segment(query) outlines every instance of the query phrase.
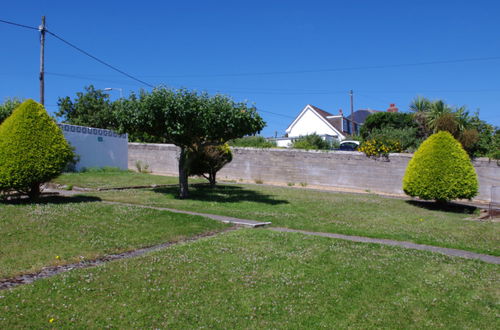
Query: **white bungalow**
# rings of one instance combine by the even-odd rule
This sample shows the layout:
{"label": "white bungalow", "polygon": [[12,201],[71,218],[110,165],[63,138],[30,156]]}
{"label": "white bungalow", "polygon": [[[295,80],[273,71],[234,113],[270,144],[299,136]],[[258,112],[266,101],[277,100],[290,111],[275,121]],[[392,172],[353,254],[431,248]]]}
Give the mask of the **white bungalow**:
{"label": "white bungalow", "polygon": [[[277,146],[282,147],[288,147],[292,144],[294,140],[302,136],[313,134],[321,136],[324,140],[331,141],[335,140],[340,141],[346,139],[346,136],[351,134],[352,126],[351,121],[348,117],[344,117],[341,109],[338,115],[334,115],[315,106],[308,104],[304,108],[293,122],[289,126],[286,130],[286,137],[276,139]],[[353,122],[354,125],[354,129],[357,133],[359,129],[359,123]]]}

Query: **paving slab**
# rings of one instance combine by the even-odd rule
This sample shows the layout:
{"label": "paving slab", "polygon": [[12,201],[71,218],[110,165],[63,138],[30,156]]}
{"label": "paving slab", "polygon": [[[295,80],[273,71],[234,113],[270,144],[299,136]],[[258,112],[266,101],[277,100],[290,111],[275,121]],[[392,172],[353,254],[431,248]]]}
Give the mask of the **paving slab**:
{"label": "paving slab", "polygon": [[109,201],[102,201],[102,203],[128,206],[146,208],[167,211],[175,213],[194,215],[200,216],[208,218],[225,223],[227,223],[255,228],[264,226],[272,224],[270,222],[264,222],[252,220],[235,218],[233,217],[223,216],[196,212],[174,209],[161,207],[157,207],[145,205],[138,204],[117,202]]}

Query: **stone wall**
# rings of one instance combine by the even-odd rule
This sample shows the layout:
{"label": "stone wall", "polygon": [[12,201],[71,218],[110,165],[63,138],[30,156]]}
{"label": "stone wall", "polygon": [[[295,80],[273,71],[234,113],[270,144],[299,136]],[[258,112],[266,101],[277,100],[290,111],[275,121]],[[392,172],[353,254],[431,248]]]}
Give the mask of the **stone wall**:
{"label": "stone wall", "polygon": [[[391,154],[388,158],[372,159],[359,152],[333,151],[309,151],[280,149],[233,148],[233,161],[227,165],[219,172],[218,177],[224,179],[251,182],[259,180],[264,183],[277,184],[293,183],[297,185],[302,183],[311,186],[319,186],[341,188],[392,194],[403,194],[401,182],[408,162],[411,158],[412,154]],[[136,161],[140,161],[149,165],[150,170],[154,173],[170,175],[178,175],[177,165],[178,149],[174,145],[129,143],[129,169],[136,169]],[[489,202],[492,185],[500,185],[500,167],[497,162],[482,158],[474,161],[480,184],[480,192],[476,199]]]}

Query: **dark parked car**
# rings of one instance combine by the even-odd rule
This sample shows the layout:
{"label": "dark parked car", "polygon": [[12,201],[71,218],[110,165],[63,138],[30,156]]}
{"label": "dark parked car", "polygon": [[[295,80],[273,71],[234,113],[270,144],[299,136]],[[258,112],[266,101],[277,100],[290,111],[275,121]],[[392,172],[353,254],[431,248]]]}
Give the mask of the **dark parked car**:
{"label": "dark parked car", "polygon": [[356,151],[359,147],[360,143],[359,141],[349,140],[345,140],[341,142],[340,141],[340,145],[339,150],[344,151]]}

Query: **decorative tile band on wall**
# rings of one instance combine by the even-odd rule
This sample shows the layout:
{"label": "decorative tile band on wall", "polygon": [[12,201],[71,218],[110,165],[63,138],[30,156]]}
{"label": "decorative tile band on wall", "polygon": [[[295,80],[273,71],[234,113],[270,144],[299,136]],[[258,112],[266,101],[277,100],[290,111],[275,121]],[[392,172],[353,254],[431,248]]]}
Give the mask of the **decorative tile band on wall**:
{"label": "decorative tile band on wall", "polygon": [[119,134],[111,130],[95,128],[88,127],[75,125],[66,124],[62,123],[58,123],[58,126],[65,132],[77,133],[91,135],[111,137],[115,138],[128,139],[128,135],[126,134]]}

